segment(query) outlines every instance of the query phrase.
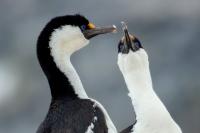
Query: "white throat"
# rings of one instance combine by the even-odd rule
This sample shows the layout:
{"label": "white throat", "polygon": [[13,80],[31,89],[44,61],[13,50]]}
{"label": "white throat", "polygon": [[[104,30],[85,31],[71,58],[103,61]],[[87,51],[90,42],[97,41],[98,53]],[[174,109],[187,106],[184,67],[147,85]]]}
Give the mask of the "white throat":
{"label": "white throat", "polygon": [[85,46],[89,43],[89,40],[86,39],[82,33],[79,27],[76,27],[67,25],[55,30],[52,34],[50,39],[49,46],[51,50],[51,54],[57,66],[65,75],[69,80],[79,98],[84,98],[82,99],[88,98],[88,97],[84,89],[80,79],[76,71],[71,63],[70,58],[73,53]]}
{"label": "white throat", "polygon": [[135,126],[134,125],[133,133],[181,133],[181,131],[177,124],[176,124],[172,118],[164,105],[161,101],[156,94],[153,89],[149,67],[148,56],[145,51],[144,49],[141,49],[135,52],[130,51],[128,54],[121,54],[121,52],[118,56],[118,65],[124,77],[127,87],[129,91],[129,95],[132,101],[133,106],[135,110],[137,122]]}

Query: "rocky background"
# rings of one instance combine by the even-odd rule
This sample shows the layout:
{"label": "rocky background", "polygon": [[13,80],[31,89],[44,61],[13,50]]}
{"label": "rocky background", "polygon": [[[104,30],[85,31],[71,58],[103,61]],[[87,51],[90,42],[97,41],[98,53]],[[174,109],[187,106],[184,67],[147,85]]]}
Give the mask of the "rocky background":
{"label": "rocky background", "polygon": [[133,110],[130,99],[127,95],[127,90],[122,76],[117,66],[117,44],[122,35],[120,27],[120,21],[124,21],[128,22],[129,30],[139,38],[149,55],[152,78],[155,90],[174,118],[185,133],[199,133],[200,127],[200,122],[199,118],[200,110],[200,46],[199,42],[200,30],[200,0],[170,0],[166,1],[162,0],[101,0],[97,1],[87,0],[59,0],[53,1],[41,0],[1,0],[0,3],[0,133],[34,133],[39,125],[46,115],[51,98],[48,83],[38,63],[36,56],[36,44],[37,38],[41,30],[48,21],[53,17],[61,15],[79,13],[84,15],[94,23],[100,26],[115,24],[119,27],[118,33],[99,36],[91,40],[90,45],[73,55],[72,61],[79,74],[88,95],[98,100],[104,105],[118,129],[120,130],[133,123],[134,119]]}

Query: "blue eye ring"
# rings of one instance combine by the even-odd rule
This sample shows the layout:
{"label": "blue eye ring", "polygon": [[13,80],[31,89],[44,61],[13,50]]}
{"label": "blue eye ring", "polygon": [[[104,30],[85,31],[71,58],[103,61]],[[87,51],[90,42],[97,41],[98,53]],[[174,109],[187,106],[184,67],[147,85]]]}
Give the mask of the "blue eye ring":
{"label": "blue eye ring", "polygon": [[82,31],[86,30],[86,25],[83,25],[80,27]]}

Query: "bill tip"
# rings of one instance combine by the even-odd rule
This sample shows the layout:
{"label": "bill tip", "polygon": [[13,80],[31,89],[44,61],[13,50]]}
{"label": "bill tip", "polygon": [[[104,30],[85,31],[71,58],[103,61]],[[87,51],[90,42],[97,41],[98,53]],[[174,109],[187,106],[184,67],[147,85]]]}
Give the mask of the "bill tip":
{"label": "bill tip", "polygon": [[121,21],[122,27],[123,30],[127,29],[127,26],[125,22],[123,21]]}

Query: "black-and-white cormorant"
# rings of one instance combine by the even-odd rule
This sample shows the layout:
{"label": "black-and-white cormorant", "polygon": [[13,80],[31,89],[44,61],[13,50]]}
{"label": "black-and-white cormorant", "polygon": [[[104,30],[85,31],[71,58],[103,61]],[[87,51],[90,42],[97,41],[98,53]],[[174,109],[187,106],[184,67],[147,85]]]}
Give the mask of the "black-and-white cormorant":
{"label": "black-and-white cormorant", "polygon": [[135,110],[136,118],[136,123],[128,128],[122,133],[181,133],[182,131],[173,119],[168,111],[164,105],[156,94],[153,89],[149,66],[148,56],[146,52],[142,46],[139,40],[134,36],[129,34],[127,28],[126,24],[123,22],[122,24],[125,35],[120,41],[118,47],[118,65],[123,76],[126,84],[129,91],[129,97],[131,98],[133,106]]}
{"label": "black-and-white cormorant", "polygon": [[47,113],[46,117],[38,129],[36,133],[118,133],[113,123],[108,115],[106,111],[100,103],[95,100],[88,97],[82,85],[81,81],[70,60],[70,56],[75,52],[85,46],[89,43],[89,39],[97,35],[102,34],[113,32],[117,29],[115,26],[106,27],[98,28],[93,24],[87,20],[84,16],[78,15],[68,15],[66,16],[56,17],[49,22],[42,31],[38,38],[37,47],[37,55],[41,66],[48,80],[50,86],[52,98],[48,113]]}

